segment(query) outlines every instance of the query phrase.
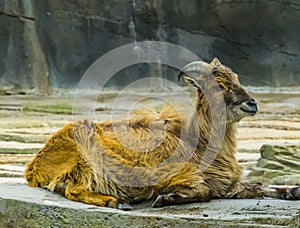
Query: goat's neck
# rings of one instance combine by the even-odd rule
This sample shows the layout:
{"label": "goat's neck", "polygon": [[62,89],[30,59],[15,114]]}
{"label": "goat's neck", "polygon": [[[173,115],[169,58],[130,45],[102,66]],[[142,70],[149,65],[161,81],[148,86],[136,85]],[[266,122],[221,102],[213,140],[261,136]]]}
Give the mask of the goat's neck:
{"label": "goat's neck", "polygon": [[233,122],[227,122],[225,118],[218,119],[218,117],[212,121],[212,117],[211,112],[208,105],[200,105],[201,103],[197,101],[196,111],[193,115],[190,122],[189,127],[189,135],[193,142],[196,147],[195,153],[195,161],[202,159],[207,155],[211,155],[217,160],[226,158],[226,160],[230,159],[235,157],[236,144],[236,139],[237,123]]}

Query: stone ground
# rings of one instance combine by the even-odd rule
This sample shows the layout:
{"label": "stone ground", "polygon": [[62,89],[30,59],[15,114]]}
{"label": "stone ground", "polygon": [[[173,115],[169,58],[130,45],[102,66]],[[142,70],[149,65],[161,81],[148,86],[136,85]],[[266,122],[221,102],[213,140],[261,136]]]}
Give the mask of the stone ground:
{"label": "stone ground", "polygon": [[[29,195],[35,194],[42,199],[46,197],[50,203],[53,195],[42,190],[30,189],[23,185],[25,181],[23,175],[25,165],[43,145],[49,137],[66,123],[73,120],[88,117],[98,121],[109,120],[113,112],[113,118],[120,118],[129,109],[136,106],[141,100],[148,105],[159,106],[163,100],[171,99],[176,102],[179,108],[187,111],[191,103],[181,103],[181,97],[175,92],[161,94],[149,93],[132,93],[116,107],[112,106],[116,100],[117,93],[107,92],[99,98],[94,94],[81,94],[81,100],[73,105],[73,95],[67,93],[48,97],[25,95],[0,96],[0,198],[11,200],[6,202],[7,210],[16,206],[11,202],[27,201],[47,208],[47,203],[28,197],[22,197],[25,191]],[[212,225],[219,221],[221,226],[230,226],[230,221],[237,221],[245,227],[257,224],[263,224],[267,227],[284,226],[292,222],[299,221],[299,215],[300,203],[266,199],[268,200],[217,200],[207,204],[196,204],[171,207],[164,209],[146,209],[147,205],[137,205],[138,210],[134,212],[118,212],[119,218],[127,218],[131,216],[137,216],[134,221],[139,221],[138,217],[154,217],[158,220],[167,224],[183,224],[182,222],[195,226],[203,223]],[[260,112],[254,117],[245,118],[239,125],[238,136],[239,140],[237,157],[245,169],[245,180],[249,171],[255,164],[260,155],[258,151],[263,144],[287,145],[300,143],[300,93],[256,93],[252,95],[259,101]],[[72,208],[83,209],[84,216],[88,216],[91,206],[79,204],[73,204],[55,195],[54,203],[49,206],[58,207],[68,205]],[[116,211],[99,209],[92,207],[92,211],[96,210],[105,213],[109,216]],[[171,222],[172,218],[180,219],[176,222]],[[3,206],[0,200],[0,215]],[[14,194],[10,193],[10,189],[14,189]],[[74,110],[75,114],[71,115],[73,106]]]}

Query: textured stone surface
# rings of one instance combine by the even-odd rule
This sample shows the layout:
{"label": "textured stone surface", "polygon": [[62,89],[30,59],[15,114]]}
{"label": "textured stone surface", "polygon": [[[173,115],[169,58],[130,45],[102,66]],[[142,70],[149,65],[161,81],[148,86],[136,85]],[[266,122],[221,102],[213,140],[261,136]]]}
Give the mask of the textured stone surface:
{"label": "textured stone surface", "polygon": [[[181,1],[167,0],[163,1],[149,0],[84,0],[80,1],[68,0],[63,1],[57,0],[5,0],[0,2],[0,86],[9,86],[16,82],[21,87],[32,89],[41,93],[51,93],[50,87],[76,87],[83,73],[95,60],[114,48],[136,41],[154,40],[165,41],[187,48],[205,60],[211,60],[215,55],[225,64],[229,66],[242,75],[241,80],[244,84],[276,86],[299,84],[300,44],[299,45],[300,28],[300,4],[298,0],[270,1],[199,0]],[[145,63],[122,70],[108,85],[118,87],[144,76],[157,75],[176,80],[173,69]]]}
{"label": "textured stone surface", "polygon": [[263,145],[260,150],[261,156],[258,160],[257,164],[249,174],[250,178],[267,183],[275,184],[300,185],[300,146],[296,145],[284,146],[279,146]]}
{"label": "textured stone surface", "polygon": [[294,228],[299,226],[299,212],[300,206],[297,201],[286,201],[269,199],[237,200],[216,200],[206,203],[199,203],[166,207],[162,208],[151,208],[151,202],[133,205],[134,210],[128,212],[107,208],[101,208],[91,205],[70,201],[53,193],[41,189],[33,188],[20,184],[0,184],[0,226],[3,227],[188,227],[237,227],[237,225],[244,227],[290,227]]}

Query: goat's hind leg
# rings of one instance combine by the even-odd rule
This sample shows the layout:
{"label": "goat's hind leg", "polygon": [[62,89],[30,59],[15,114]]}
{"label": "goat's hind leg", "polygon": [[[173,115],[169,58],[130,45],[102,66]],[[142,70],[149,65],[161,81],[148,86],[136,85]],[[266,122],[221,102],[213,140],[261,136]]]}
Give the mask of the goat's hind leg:
{"label": "goat's hind leg", "polygon": [[124,210],[131,210],[132,208],[129,204],[124,201],[113,196],[103,194],[90,191],[86,189],[83,185],[76,181],[78,183],[76,184],[75,185],[73,180],[68,178],[68,174],[67,173],[63,175],[52,180],[48,187],[48,190],[58,193],[64,196],[68,199],[70,200],[82,202],[87,204],[91,204],[103,207],[107,207],[119,209]]}
{"label": "goat's hind leg", "polygon": [[113,196],[107,195],[106,195],[99,193],[91,192],[83,188],[83,186],[77,185],[72,186],[68,185],[65,192],[65,197],[70,200],[83,202],[89,204],[97,205],[103,207],[107,207],[119,209],[124,210],[131,210],[132,208],[129,204]]}

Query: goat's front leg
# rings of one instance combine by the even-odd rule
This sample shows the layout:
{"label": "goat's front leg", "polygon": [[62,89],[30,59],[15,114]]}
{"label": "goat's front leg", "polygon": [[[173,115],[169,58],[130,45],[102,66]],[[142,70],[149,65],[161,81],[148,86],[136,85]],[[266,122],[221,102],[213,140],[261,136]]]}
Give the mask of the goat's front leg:
{"label": "goat's front leg", "polygon": [[[174,170],[166,172],[166,167],[162,165],[162,170],[159,170],[163,181],[154,190],[158,196],[154,200],[152,207],[161,207],[171,205],[190,203],[197,202],[206,202],[210,200],[213,195],[211,190],[209,186],[206,182],[202,172],[199,170],[199,166],[192,163],[177,163],[175,164],[171,164],[168,168]],[[170,178],[168,175],[171,173],[177,173]],[[167,174],[167,176],[163,175]]]}
{"label": "goat's front leg", "polygon": [[283,186],[274,186],[262,185],[262,191],[264,195],[265,196],[273,198],[288,200],[300,200],[300,187],[298,186],[289,187]]}
{"label": "goat's front leg", "polygon": [[160,207],[172,205],[181,204],[191,203],[200,202],[206,202],[210,200],[211,198],[211,193],[208,193],[205,197],[201,196],[196,196],[192,197],[188,195],[183,194],[179,192],[174,193],[174,192],[171,193],[163,195],[158,195],[158,196],[155,200],[152,205],[152,207]]}
{"label": "goat's front leg", "polygon": [[248,199],[255,198],[260,197],[258,198],[269,197],[278,199],[291,200],[300,200],[300,187],[299,187],[271,186],[265,185],[258,183],[237,183],[228,193],[225,197],[226,198],[231,198]]}
{"label": "goat's front leg", "polygon": [[158,195],[156,199],[154,201],[152,205],[154,207],[160,207],[172,205],[189,203],[200,202],[205,202],[209,201],[212,197],[212,192],[209,188],[205,183],[200,183],[196,185],[195,184],[191,184],[190,186],[185,185],[185,186],[180,185],[169,187],[169,191],[162,191],[165,192],[169,192],[167,193]]}

